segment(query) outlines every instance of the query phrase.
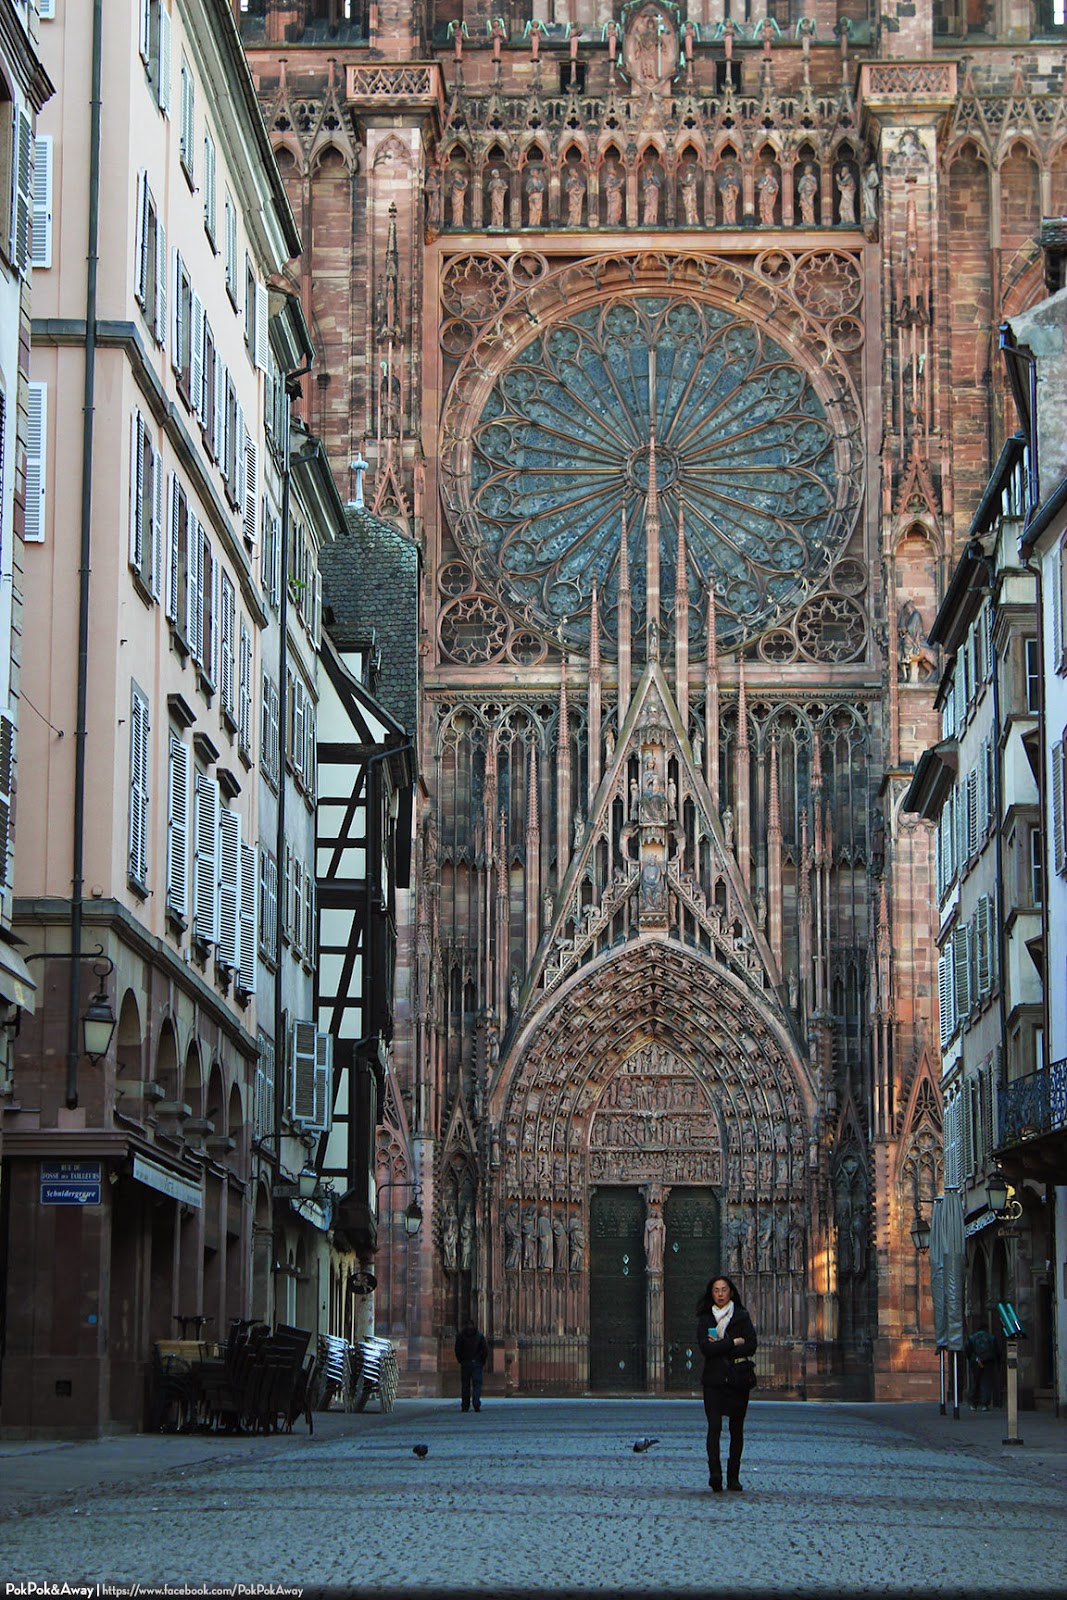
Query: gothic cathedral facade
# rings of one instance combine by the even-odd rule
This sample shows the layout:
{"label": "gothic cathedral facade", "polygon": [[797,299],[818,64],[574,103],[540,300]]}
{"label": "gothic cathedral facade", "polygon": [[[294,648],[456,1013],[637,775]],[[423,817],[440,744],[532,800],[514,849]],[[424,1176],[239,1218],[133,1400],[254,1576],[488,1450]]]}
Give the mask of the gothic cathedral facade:
{"label": "gothic cathedral facade", "polygon": [[[762,1383],[785,1392],[888,1398],[931,1394],[936,1370],[926,1268],[910,1233],[941,1187],[933,834],[898,808],[916,757],[939,736],[931,701],[940,663],[925,639],[999,447],[1016,425],[998,368],[997,324],[1042,296],[1041,217],[1067,212],[1063,15],[1060,0],[681,0],[240,0],[242,38],[306,247],[295,275],[318,351],[303,411],[326,442],[345,493],[414,538],[422,554],[420,761],[425,788],[402,952],[378,1174],[399,1193],[378,1245],[377,1328],[404,1339],[408,1374],[433,1386],[466,1315],[485,1329],[509,1389],[682,1390],[693,1385],[694,1301],[713,1272],[734,1277],[760,1331]],[[427,1223],[413,1240],[398,1226],[407,1184],[418,1184]]]}

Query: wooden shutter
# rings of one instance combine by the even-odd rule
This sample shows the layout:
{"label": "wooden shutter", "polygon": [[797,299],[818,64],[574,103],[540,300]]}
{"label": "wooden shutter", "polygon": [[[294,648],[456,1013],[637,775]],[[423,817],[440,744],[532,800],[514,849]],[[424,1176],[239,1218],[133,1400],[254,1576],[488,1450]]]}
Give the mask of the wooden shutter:
{"label": "wooden shutter", "polygon": [[251,756],[253,696],[252,682],[253,660],[252,638],[250,630],[242,616],[240,629],[238,735],[239,749],[247,755]]}
{"label": "wooden shutter", "polygon": [[243,842],[241,846],[239,953],[238,987],[247,994],[254,994],[256,987],[256,946],[257,912],[256,854],[253,847]]}
{"label": "wooden shutter", "polygon": [[138,44],[139,52],[146,65],[150,62],[151,24],[151,0],[139,0],[138,7]]}
{"label": "wooden shutter", "polygon": [[976,767],[967,774],[966,785],[966,822],[967,860],[971,859],[977,852],[979,836],[978,813],[978,772]]}
{"label": "wooden shutter", "polygon": [[156,219],[156,280],[155,335],[159,345],[165,347],[167,322],[166,234],[164,225],[157,212]]}
{"label": "wooden shutter", "polygon": [[971,1008],[971,927],[967,925],[956,929],[953,936],[954,952],[953,966],[955,1011],[958,1018],[963,1020],[969,1015]]}
{"label": "wooden shutter", "polygon": [[161,454],[153,447],[151,453],[152,480],[151,489],[151,548],[150,589],[154,600],[159,601],[162,595],[162,569],[164,534],[163,505],[163,471]]}
{"label": "wooden shutter", "polygon": [[204,147],[204,169],[203,178],[204,200],[204,218],[206,231],[213,246],[215,242],[216,224],[216,152],[214,143],[209,132],[205,128]]}
{"label": "wooden shutter", "polygon": [[219,682],[221,703],[224,710],[232,716],[234,709],[234,682],[236,599],[234,586],[228,574],[220,572],[220,639],[221,649]]}
{"label": "wooden shutter", "polygon": [[333,1083],[333,1037],[330,1033],[317,1032],[316,1037],[315,1085],[315,1111],[314,1126],[321,1131],[329,1131],[332,1121]]}
{"label": "wooden shutter", "polygon": [[1062,740],[1054,745],[1052,751],[1051,796],[1051,822],[1054,852],[1054,863],[1056,874],[1063,875],[1067,866],[1067,839],[1065,835],[1064,796],[1064,745]]}
{"label": "wooden shutter", "polygon": [[244,477],[243,502],[244,539],[251,545],[255,543],[257,531],[258,482],[257,463],[257,445],[246,433],[244,439],[244,449],[243,472]]}
{"label": "wooden shutter", "polygon": [[269,350],[268,333],[268,293],[265,286],[257,281],[255,288],[255,364],[262,370],[266,370]]}
{"label": "wooden shutter", "polygon": [[954,1027],[953,1016],[950,945],[938,960],[938,984],[940,1027],[940,1042],[943,1049],[951,1037]]}
{"label": "wooden shutter", "polygon": [[159,50],[156,68],[157,74],[157,103],[165,115],[169,115],[171,107],[171,18],[163,0],[158,1]]}
{"label": "wooden shutter", "polygon": [[241,817],[229,807],[223,807],[219,817],[218,875],[218,962],[230,969],[239,966],[240,875],[241,865]]}
{"label": "wooden shutter", "polygon": [[148,701],[136,688],[132,693],[131,704],[129,841],[129,875],[140,886],[147,885],[147,838],[149,731]]}
{"label": "wooden shutter", "polygon": [[[15,738],[14,724],[7,713],[0,713],[0,884],[6,892],[11,886],[11,814],[15,764],[14,742]],[[9,897],[5,894],[5,907]]]}
{"label": "wooden shutter", "polygon": [[191,397],[195,414],[199,422],[203,425],[206,413],[204,401],[204,315],[203,302],[194,291],[191,295],[190,383]]}
{"label": "wooden shutter", "polygon": [[315,1127],[318,1054],[317,1044],[318,1036],[315,1024],[309,1021],[294,1021],[292,1028],[291,1053],[291,1116],[311,1128]]}
{"label": "wooden shutter", "polygon": [[130,511],[129,550],[129,565],[140,576],[143,570],[145,533],[143,512],[144,502],[144,455],[145,425],[139,411],[134,411],[131,422]]}
{"label": "wooden shutter", "polygon": [[34,269],[47,269],[51,267],[52,245],[52,164],[53,142],[51,136],[38,136],[35,140],[32,204],[31,263]]}
{"label": "wooden shutter", "polygon": [[13,107],[12,158],[12,197],[10,247],[10,259],[18,272],[24,275],[29,264],[29,249],[33,178],[32,173],[33,143],[31,118],[20,107]]}
{"label": "wooden shutter", "polygon": [[168,908],[184,918],[188,912],[189,798],[190,761],[188,748],[180,737],[172,731],[169,746],[167,875],[166,901]]}
{"label": "wooden shutter", "polygon": [[202,773],[197,772],[194,791],[193,891],[193,932],[196,939],[205,944],[216,944],[218,937],[218,903],[217,858],[219,800],[217,783]]}
{"label": "wooden shutter", "polygon": [[216,350],[215,365],[215,384],[212,449],[215,461],[224,467],[224,456],[226,433],[226,406],[227,370]]}
{"label": "wooden shutter", "polygon": [[25,500],[24,539],[28,542],[43,542],[45,535],[46,450],[47,444],[47,384],[32,382],[27,385],[28,399],[28,418],[25,465]]}
{"label": "wooden shutter", "polygon": [[148,275],[148,247],[149,195],[146,168],[138,170],[137,183],[135,224],[135,297],[140,305],[147,311],[146,302]]}

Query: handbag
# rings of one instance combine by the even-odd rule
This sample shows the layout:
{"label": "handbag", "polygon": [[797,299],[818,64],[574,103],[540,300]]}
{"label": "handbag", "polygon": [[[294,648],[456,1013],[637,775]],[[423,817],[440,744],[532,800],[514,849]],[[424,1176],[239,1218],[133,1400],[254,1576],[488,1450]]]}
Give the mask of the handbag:
{"label": "handbag", "polygon": [[755,1364],[751,1358],[743,1357],[735,1360],[733,1364],[734,1381],[737,1387],[744,1391],[752,1391],[757,1385],[757,1378]]}

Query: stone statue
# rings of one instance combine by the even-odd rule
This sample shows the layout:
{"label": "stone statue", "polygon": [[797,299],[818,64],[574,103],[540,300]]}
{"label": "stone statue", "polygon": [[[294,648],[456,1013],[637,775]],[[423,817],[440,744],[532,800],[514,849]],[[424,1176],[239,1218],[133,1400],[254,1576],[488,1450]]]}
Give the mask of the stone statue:
{"label": "stone statue", "polygon": [[852,226],[856,221],[856,181],[850,168],[845,164],[841,164],[836,171],[839,203],[839,220],[841,224]]}
{"label": "stone statue", "polygon": [[799,204],[802,224],[811,225],[815,223],[815,204],[818,193],[818,181],[811,163],[806,163],[797,184],[797,196]]}
{"label": "stone statue", "polygon": [[538,227],[542,225],[542,218],[545,189],[545,178],[542,169],[535,165],[528,169],[525,184],[528,208],[528,227]]}
{"label": "stone statue", "polygon": [[878,218],[878,192],[880,185],[880,180],[877,166],[873,163],[867,167],[863,177],[862,200],[863,220],[868,223],[876,223]]}
{"label": "stone statue", "polygon": [[427,226],[435,229],[440,227],[441,221],[441,204],[442,196],[440,176],[436,168],[430,168],[425,178],[426,212],[426,218]]}
{"label": "stone statue", "polygon": [[614,730],[609,726],[605,729],[604,736],[605,765],[610,766],[613,760],[615,749],[616,740]]}
{"label": "stone statue", "polygon": [[936,667],[936,657],[927,645],[925,638],[925,626],[921,613],[911,600],[905,600],[900,607],[898,629],[900,643],[899,660],[899,676],[907,681],[916,682],[929,678]]}
{"label": "stone statue", "polygon": [[797,1011],[799,1000],[799,986],[798,977],[795,971],[791,971],[788,976],[788,1001],[790,1010]]}
{"label": "stone statue", "polygon": [[537,1266],[544,1271],[552,1268],[552,1231],[551,1222],[547,1210],[542,1208],[537,1216]]}
{"label": "stone statue", "polygon": [[463,228],[465,220],[465,204],[468,181],[466,175],[459,169],[453,169],[449,178],[452,224],[455,228]]}
{"label": "stone statue", "polygon": [[444,1221],[442,1240],[444,1266],[446,1271],[453,1272],[457,1270],[457,1249],[459,1233],[458,1217],[451,1203],[447,1209]]}
{"label": "stone statue", "polygon": [[630,810],[631,816],[636,815],[638,807],[639,793],[639,786],[636,779],[631,779],[629,787],[630,799]]}
{"label": "stone statue", "polygon": [[699,221],[698,213],[699,199],[699,184],[700,176],[698,168],[693,164],[689,164],[684,171],[681,182],[681,196],[684,221],[686,226],[697,226]]}
{"label": "stone statue", "polygon": [[703,739],[699,729],[694,732],[692,740],[692,749],[694,765],[700,770],[702,763]]}
{"label": "stone statue", "polygon": [[490,197],[491,217],[491,226],[495,228],[503,228],[505,224],[505,204],[508,193],[508,183],[499,168],[493,168],[488,186],[488,192]]}
{"label": "stone statue", "polygon": [[737,222],[737,206],[741,191],[741,184],[735,167],[728,166],[720,179],[718,186],[722,202],[724,223],[732,225]]}
{"label": "stone statue", "polygon": [[533,1268],[536,1263],[536,1211],[534,1205],[529,1205],[523,1213],[522,1222],[522,1263],[525,1268]]}
{"label": "stone statue", "polygon": [[662,1273],[666,1230],[660,1203],[653,1200],[650,1204],[644,1232],[644,1244],[648,1272]]}
{"label": "stone statue", "polygon": [[474,1223],[472,1207],[468,1206],[463,1209],[459,1225],[460,1239],[460,1265],[463,1271],[471,1270],[473,1253],[474,1231]]}
{"label": "stone statue", "polygon": [[668,809],[671,816],[675,813],[677,801],[677,786],[673,777],[669,777],[667,785],[667,795]]}
{"label": "stone statue", "polygon": [[580,1215],[576,1212],[571,1218],[569,1225],[569,1240],[570,1248],[569,1271],[574,1272],[581,1272],[584,1268],[585,1237]]}
{"label": "stone statue", "polygon": [[805,1242],[803,1209],[799,1206],[793,1206],[791,1217],[789,1247],[789,1263],[791,1273],[803,1273],[805,1266]]}
{"label": "stone statue", "polygon": [[766,167],[760,175],[757,184],[760,221],[762,225],[773,226],[775,221],[774,211],[779,191],[779,183],[776,175],[770,167]]}
{"label": "stone statue", "polygon": [[567,197],[567,221],[569,226],[580,226],[582,222],[586,185],[579,169],[575,167],[570,170],[564,185]]}
{"label": "stone statue", "polygon": [[518,1269],[520,1257],[520,1226],[518,1205],[514,1201],[509,1203],[505,1211],[504,1220],[505,1254],[504,1266],[506,1270]]}
{"label": "stone statue", "polygon": [[758,929],[762,930],[766,927],[767,913],[767,897],[765,891],[761,886],[757,892],[755,904],[756,923]]}
{"label": "stone statue", "polygon": [[662,180],[657,170],[649,165],[645,170],[641,180],[642,208],[642,223],[647,226],[657,225],[660,194]]}
{"label": "stone statue", "polygon": [[518,973],[513,970],[510,975],[509,980],[509,1003],[510,1009],[513,1014],[518,1011],[520,999],[520,982]]}
{"label": "stone statue", "polygon": [[557,1272],[566,1270],[568,1255],[568,1243],[564,1219],[557,1213],[552,1222],[553,1245],[554,1255],[554,1268]]}
{"label": "stone statue", "polygon": [[853,1209],[851,1224],[853,1264],[853,1271],[856,1276],[860,1276],[866,1271],[868,1234],[867,1219],[862,1209],[858,1206]]}
{"label": "stone statue", "polygon": [[734,822],[734,817],[732,809],[728,807],[722,814],[722,820],[725,846],[729,850],[733,849]]}
{"label": "stone statue", "polygon": [[623,200],[625,180],[623,174],[613,161],[604,170],[601,181],[606,197],[606,222],[609,226],[620,225],[622,218]]}

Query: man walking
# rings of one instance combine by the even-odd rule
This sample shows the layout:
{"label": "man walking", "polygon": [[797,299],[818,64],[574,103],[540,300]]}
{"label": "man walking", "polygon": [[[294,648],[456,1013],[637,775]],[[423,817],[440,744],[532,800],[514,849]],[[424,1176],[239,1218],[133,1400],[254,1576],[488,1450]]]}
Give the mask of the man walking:
{"label": "man walking", "polygon": [[971,1365],[972,1379],[969,1401],[971,1410],[989,1411],[993,1400],[997,1363],[999,1352],[994,1335],[985,1327],[978,1327],[966,1340],[965,1353]]}
{"label": "man walking", "polygon": [[467,1412],[473,1402],[473,1408],[476,1412],[481,1410],[481,1392],[484,1368],[488,1358],[488,1347],[485,1337],[469,1318],[457,1336],[454,1348],[456,1358],[461,1367],[462,1399],[462,1411]]}

